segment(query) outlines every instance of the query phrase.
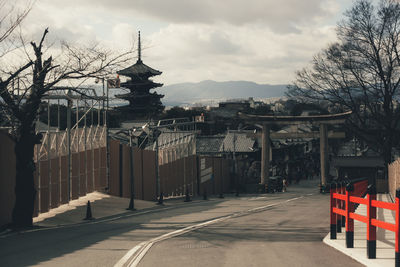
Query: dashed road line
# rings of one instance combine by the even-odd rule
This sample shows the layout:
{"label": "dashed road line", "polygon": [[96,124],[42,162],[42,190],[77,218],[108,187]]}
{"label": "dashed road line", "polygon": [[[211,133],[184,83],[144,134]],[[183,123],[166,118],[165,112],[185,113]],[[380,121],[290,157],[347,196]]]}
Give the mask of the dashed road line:
{"label": "dashed road line", "polygon": [[229,215],[218,218],[213,219],[202,223],[196,224],[177,230],[173,231],[151,239],[136,246],[130,250],[113,267],[124,267],[122,266],[136,267],[140,262],[149,250],[155,243],[178,236],[207,226],[213,224],[232,218],[246,215],[257,212],[263,211],[271,207],[272,207],[289,202],[303,198],[305,196],[300,196],[294,198],[279,202],[274,203],[267,205],[254,208],[243,211],[233,213]]}

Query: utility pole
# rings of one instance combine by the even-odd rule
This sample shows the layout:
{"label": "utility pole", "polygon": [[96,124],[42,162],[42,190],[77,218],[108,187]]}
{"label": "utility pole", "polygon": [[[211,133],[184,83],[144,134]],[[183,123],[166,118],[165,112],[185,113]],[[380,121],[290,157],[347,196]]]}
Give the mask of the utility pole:
{"label": "utility pole", "polygon": [[67,140],[68,146],[67,144],[68,152],[68,158],[67,163],[68,167],[67,169],[68,189],[68,202],[70,201],[72,197],[71,196],[71,113],[72,101],[71,99],[67,99]]}
{"label": "utility pole", "polygon": [[157,129],[150,129],[150,131],[153,136],[153,138],[155,137],[156,154],[155,156],[156,158],[155,163],[156,167],[155,171],[156,177],[156,196],[160,196],[161,190],[159,172],[159,144],[158,139],[159,133]]}
{"label": "utility pole", "polygon": [[132,130],[129,130],[130,140],[130,179],[130,199],[129,208],[128,206],[127,210],[135,210],[134,205],[134,195],[135,197],[134,188],[134,172],[133,159],[134,159],[133,152],[132,137],[133,133]]}
{"label": "utility pole", "polygon": [[[109,123],[108,119],[109,101],[109,90],[108,81],[107,84],[107,99],[106,118],[106,160],[106,171],[107,187],[109,191],[110,183],[110,159],[109,140]],[[131,155],[132,153],[132,143],[131,145]],[[131,139],[132,137],[132,132],[131,134]],[[132,142],[132,140],[129,141]]]}

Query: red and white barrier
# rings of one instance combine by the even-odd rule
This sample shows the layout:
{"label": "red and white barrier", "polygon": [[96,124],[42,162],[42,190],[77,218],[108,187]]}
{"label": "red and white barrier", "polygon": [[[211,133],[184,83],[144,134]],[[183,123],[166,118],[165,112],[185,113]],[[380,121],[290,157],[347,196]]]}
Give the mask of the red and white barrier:
{"label": "red and white barrier", "polygon": [[[376,200],[376,190],[372,185],[368,185],[368,180],[359,180],[359,181],[347,183],[335,183],[331,184],[330,195],[330,227],[331,231],[330,235],[330,239],[336,239],[336,233],[341,231],[343,217],[345,218],[346,240],[346,248],[354,248],[354,220],[366,223],[367,231],[366,239],[367,243],[367,257],[370,259],[376,259],[376,232],[378,227],[391,231],[395,233],[395,266],[400,267],[400,194],[400,188],[396,192],[396,199],[395,203],[380,201]],[[395,211],[396,215],[396,222],[395,224],[377,220],[377,208],[385,209]],[[366,205],[367,211],[367,215],[365,216],[355,213],[355,205]],[[362,197],[366,194],[366,198]]]}

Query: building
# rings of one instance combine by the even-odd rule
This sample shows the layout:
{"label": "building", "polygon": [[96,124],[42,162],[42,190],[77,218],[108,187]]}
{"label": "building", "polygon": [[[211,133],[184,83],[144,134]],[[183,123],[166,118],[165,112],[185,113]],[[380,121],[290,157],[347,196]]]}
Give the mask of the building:
{"label": "building", "polygon": [[154,82],[148,78],[159,75],[163,72],[154,69],[144,64],[141,58],[141,46],[140,33],[139,31],[138,44],[138,59],[135,64],[127,68],[117,72],[119,75],[128,77],[128,81],[121,83],[121,87],[127,88],[130,92],[123,94],[116,95],[116,97],[130,102],[128,105],[117,107],[116,109],[125,113],[127,119],[140,118],[150,118],[159,113],[164,109],[160,99],[165,96],[154,92],[149,91],[155,88],[160,87],[164,84]]}

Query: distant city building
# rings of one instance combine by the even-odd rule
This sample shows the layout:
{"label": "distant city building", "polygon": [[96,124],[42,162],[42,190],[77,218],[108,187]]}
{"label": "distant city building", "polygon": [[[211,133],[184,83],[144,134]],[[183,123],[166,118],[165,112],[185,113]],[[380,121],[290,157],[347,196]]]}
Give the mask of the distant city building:
{"label": "distant city building", "polygon": [[[222,102],[219,103],[219,108],[221,108],[233,110],[239,110],[237,111],[245,110],[249,108],[250,108],[250,104],[249,100],[241,99],[231,99],[233,100],[229,100]],[[252,101],[252,98],[251,99]]]}
{"label": "distant city building", "polygon": [[121,87],[129,88],[130,92],[128,93],[116,95],[115,97],[129,101],[128,105],[117,107],[117,109],[125,113],[128,118],[149,118],[156,114],[160,113],[164,108],[160,100],[165,95],[158,94],[155,92],[151,93],[150,90],[162,86],[163,84],[154,82],[148,78],[161,74],[162,72],[154,69],[144,64],[141,58],[141,46],[140,33],[139,31],[138,46],[138,59],[135,64],[127,68],[116,72],[120,75],[131,78],[125,82],[121,83]]}

